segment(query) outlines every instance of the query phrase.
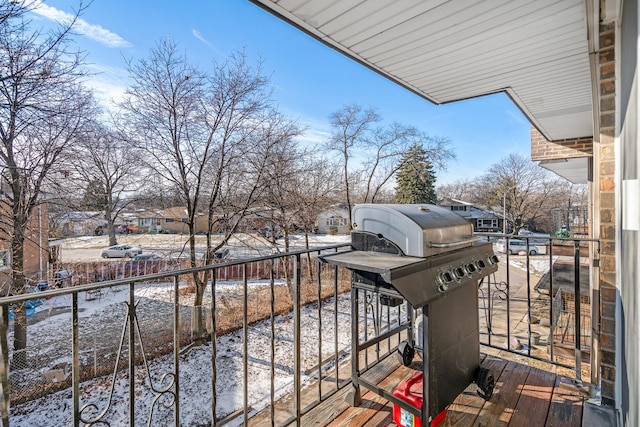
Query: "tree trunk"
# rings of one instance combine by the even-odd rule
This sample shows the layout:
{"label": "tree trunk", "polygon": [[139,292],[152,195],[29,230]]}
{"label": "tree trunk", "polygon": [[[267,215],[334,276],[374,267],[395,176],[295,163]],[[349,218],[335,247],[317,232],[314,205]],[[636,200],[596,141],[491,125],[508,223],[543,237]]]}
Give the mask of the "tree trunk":
{"label": "tree trunk", "polygon": [[[206,272],[203,273],[205,277],[201,278],[199,272],[193,272],[192,275],[195,286],[195,291],[192,333],[195,345],[201,345],[207,342],[208,335],[205,322],[206,316],[204,315],[205,309],[203,306],[203,297],[207,282],[206,277]],[[195,234],[195,224],[193,220],[189,225],[190,267],[197,267],[196,255]]]}
{"label": "tree trunk", "polygon": [[27,321],[25,303],[21,303],[14,306],[13,314],[14,318],[14,347],[13,358],[11,364],[12,369],[16,370],[27,368],[27,356],[26,352],[27,342]]}
{"label": "tree trunk", "polygon": [[114,221],[111,209],[108,207],[112,205],[112,201],[108,199],[107,204],[107,209],[105,209],[105,218],[107,225],[107,232],[109,239],[109,246],[113,246],[118,244],[115,231]]}
{"label": "tree trunk", "polygon": [[[24,242],[23,225],[27,222],[22,220],[21,216],[14,213],[14,226],[11,247],[12,257],[11,261],[12,269],[12,282],[13,293],[18,294],[23,294],[25,290],[24,263]],[[14,349],[12,365],[18,369],[26,367],[27,361],[26,353],[27,341],[27,322],[25,305],[22,303],[14,307]]]}

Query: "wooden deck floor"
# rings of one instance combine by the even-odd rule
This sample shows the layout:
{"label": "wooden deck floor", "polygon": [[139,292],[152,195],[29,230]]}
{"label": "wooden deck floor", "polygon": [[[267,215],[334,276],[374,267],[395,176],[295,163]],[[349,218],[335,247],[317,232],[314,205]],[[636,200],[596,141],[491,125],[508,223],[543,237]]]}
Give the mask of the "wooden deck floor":
{"label": "wooden deck floor", "polygon": [[[582,425],[583,402],[588,397],[568,379],[543,370],[493,356],[485,356],[482,365],[491,368],[496,379],[496,385],[492,398],[487,402],[476,394],[476,387],[473,383],[448,407],[446,418],[439,426],[526,426],[530,427],[543,426],[558,426],[569,427]],[[392,405],[375,393],[362,389],[362,405],[354,409],[344,401],[344,397],[351,387],[347,386],[338,392],[303,417],[302,425],[331,426],[393,426]],[[367,378],[386,390],[392,390],[411,375],[413,371],[398,364],[394,357],[390,357],[370,370]]]}

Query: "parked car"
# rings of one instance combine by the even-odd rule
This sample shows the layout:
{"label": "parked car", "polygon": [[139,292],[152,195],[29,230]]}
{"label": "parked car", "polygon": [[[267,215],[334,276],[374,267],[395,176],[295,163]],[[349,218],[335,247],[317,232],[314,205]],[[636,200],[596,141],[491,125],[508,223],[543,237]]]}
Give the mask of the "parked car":
{"label": "parked car", "polygon": [[273,231],[271,227],[267,226],[258,230],[258,233],[262,236],[268,239],[274,238],[276,240],[284,237],[279,228],[280,227],[276,227]]}
{"label": "parked car", "polygon": [[161,257],[155,254],[146,254],[142,253],[144,254],[139,254],[130,259],[133,261],[150,261],[157,260],[161,259]]}
{"label": "parked car", "polygon": [[[527,244],[525,240],[511,239],[509,241],[508,248],[507,250],[506,239],[499,239],[497,242],[497,251],[501,253],[518,254],[523,251],[526,252],[527,248]],[[537,255],[540,251],[538,247],[532,244],[529,244],[529,255]]]}
{"label": "parked car", "polygon": [[520,228],[518,232],[518,235],[521,235],[528,236],[533,234],[533,232],[527,228],[523,227],[524,228]]}
{"label": "parked car", "polygon": [[115,245],[103,250],[102,255],[101,253],[102,258],[130,258],[134,256],[142,253],[142,249],[128,245]]}

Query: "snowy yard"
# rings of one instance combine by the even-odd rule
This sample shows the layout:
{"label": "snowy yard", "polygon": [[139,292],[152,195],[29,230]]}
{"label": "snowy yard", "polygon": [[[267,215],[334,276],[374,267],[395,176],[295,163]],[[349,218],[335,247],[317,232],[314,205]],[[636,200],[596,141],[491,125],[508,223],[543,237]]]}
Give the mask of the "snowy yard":
{"label": "snowy yard", "polygon": [[[11,371],[10,378],[12,397],[16,388],[31,381],[39,381],[52,367],[71,366],[71,295],[46,300],[32,319],[29,328],[29,360],[37,360],[27,368]],[[332,360],[323,369],[333,372],[334,338],[337,331],[338,351],[344,360],[350,348],[350,296],[347,292],[338,298],[337,329],[334,319],[334,298],[326,299],[319,311],[316,303],[301,308],[301,382],[303,386],[317,376],[319,360]],[[79,296],[80,354],[81,364],[88,366],[107,363],[113,371],[119,342],[126,316],[127,289],[107,291],[101,298],[91,301],[86,300],[83,292]],[[182,350],[179,361],[180,425],[206,425],[210,423],[212,408],[212,345],[208,344]],[[166,388],[172,391],[174,363],[173,352],[150,361],[148,371],[142,366],[137,366],[135,396],[136,424],[145,424],[153,411],[151,426],[172,424],[174,407],[164,407],[172,401],[171,393],[159,393],[152,391]],[[244,408],[243,329],[217,338],[216,367],[217,417],[221,418]],[[80,405],[95,404],[82,413],[86,421],[104,410],[108,414],[103,418],[113,426],[128,425],[129,403],[128,394],[127,349],[126,339],[114,385],[109,374],[80,383]],[[271,381],[271,321],[265,320],[248,327],[248,403],[254,413],[269,405]],[[145,352],[149,352],[155,336],[167,335],[171,341],[173,326],[173,287],[167,283],[136,286],[137,311]],[[71,424],[73,410],[71,389],[68,388],[24,403],[12,405],[10,413],[11,425],[34,427]],[[276,317],[274,324],[273,359],[275,400],[292,393],[294,377],[293,318],[291,313]],[[180,307],[180,332],[189,334],[192,308],[186,303]],[[238,283],[217,283],[217,295],[230,295],[242,288]],[[249,293],[268,284],[252,283]],[[319,338],[318,316],[321,312],[321,334]],[[322,359],[318,356],[318,345],[322,347]],[[137,344],[136,353],[142,352]]]}

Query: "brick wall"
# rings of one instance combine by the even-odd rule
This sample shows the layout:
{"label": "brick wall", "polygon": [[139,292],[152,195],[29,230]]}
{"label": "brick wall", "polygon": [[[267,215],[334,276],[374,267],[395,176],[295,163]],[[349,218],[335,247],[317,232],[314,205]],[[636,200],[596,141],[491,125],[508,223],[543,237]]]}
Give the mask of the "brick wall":
{"label": "brick wall", "polygon": [[593,138],[583,138],[559,140],[551,142],[546,139],[535,127],[531,126],[531,161],[537,161],[576,158],[591,157],[593,150]]}
{"label": "brick wall", "polygon": [[597,166],[600,173],[596,191],[599,195],[600,205],[599,209],[600,219],[600,274],[601,296],[600,310],[602,325],[609,325],[602,328],[601,339],[601,348],[602,366],[601,370],[602,384],[602,400],[604,404],[615,405],[615,303],[616,299],[615,276],[616,263],[615,258],[615,192],[614,173],[615,165],[614,146],[615,124],[615,23],[600,24],[600,50],[599,54],[600,92],[600,131],[598,148],[600,157]]}

